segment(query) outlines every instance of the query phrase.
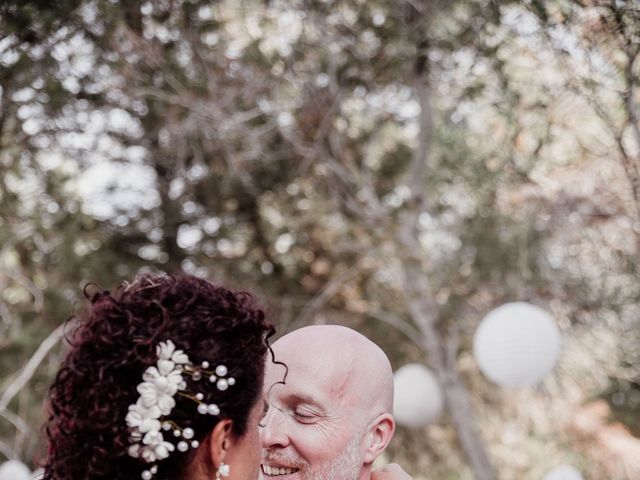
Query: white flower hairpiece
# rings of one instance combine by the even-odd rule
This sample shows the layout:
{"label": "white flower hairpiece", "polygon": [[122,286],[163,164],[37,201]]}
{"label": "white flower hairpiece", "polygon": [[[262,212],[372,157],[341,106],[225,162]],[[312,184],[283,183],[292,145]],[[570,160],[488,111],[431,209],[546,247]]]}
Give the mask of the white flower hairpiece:
{"label": "white flower hairpiece", "polygon": [[[142,471],[142,480],[150,480],[157,472],[157,461],[167,458],[176,448],[182,452],[199,447],[199,442],[193,438],[195,432],[190,427],[182,428],[173,422],[167,419],[176,404],[174,397],[180,395],[197,402],[197,412],[201,414],[218,415],[221,409],[215,404],[204,403],[204,394],[199,392],[194,395],[185,392],[187,385],[183,375],[188,375],[195,381],[199,381],[205,375],[221,392],[235,384],[235,379],[231,377],[225,378],[228,372],[226,366],[218,365],[214,371],[209,371],[209,362],[203,361],[201,366],[194,367],[185,352],[177,350],[171,339],[156,346],[157,364],[148,367],[143,374],[143,382],[136,387],[140,395],[135,404],[130,405],[125,420],[130,430],[130,446],[127,453],[132,457],[141,459],[145,462],[153,464],[150,469]],[[173,436],[183,438],[175,445],[165,439],[162,430],[167,431],[173,430]]]}

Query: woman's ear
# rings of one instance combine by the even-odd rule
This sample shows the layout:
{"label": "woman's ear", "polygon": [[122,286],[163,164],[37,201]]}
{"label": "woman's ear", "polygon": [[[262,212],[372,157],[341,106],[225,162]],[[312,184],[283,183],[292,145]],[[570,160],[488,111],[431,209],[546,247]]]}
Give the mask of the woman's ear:
{"label": "woman's ear", "polygon": [[391,440],[395,431],[395,422],[391,414],[385,413],[377,417],[374,422],[370,425],[367,437],[366,451],[365,453],[364,460],[365,464],[370,464],[384,451]]}
{"label": "woman's ear", "polygon": [[209,449],[210,457],[213,463],[214,468],[218,468],[223,462],[228,450],[230,447],[233,439],[231,429],[232,431],[232,420],[228,419],[223,419],[216,424],[209,437]]}

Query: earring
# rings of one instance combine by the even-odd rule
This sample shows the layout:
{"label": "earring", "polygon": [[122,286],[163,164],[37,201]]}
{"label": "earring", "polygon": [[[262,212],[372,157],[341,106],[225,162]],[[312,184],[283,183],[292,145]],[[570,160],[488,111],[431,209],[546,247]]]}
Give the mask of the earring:
{"label": "earring", "polygon": [[221,477],[228,477],[230,474],[230,465],[224,464],[226,463],[221,463],[219,467],[216,472],[215,480],[221,480]]}

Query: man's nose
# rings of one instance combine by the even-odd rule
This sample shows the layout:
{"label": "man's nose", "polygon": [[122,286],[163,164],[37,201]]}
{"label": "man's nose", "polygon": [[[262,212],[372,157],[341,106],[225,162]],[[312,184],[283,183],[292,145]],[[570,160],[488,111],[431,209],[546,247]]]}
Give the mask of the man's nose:
{"label": "man's nose", "polygon": [[283,448],[289,445],[289,438],[287,430],[287,426],[286,417],[283,412],[276,408],[271,406],[269,410],[261,422],[260,435],[262,446],[264,448],[271,448],[276,447]]}

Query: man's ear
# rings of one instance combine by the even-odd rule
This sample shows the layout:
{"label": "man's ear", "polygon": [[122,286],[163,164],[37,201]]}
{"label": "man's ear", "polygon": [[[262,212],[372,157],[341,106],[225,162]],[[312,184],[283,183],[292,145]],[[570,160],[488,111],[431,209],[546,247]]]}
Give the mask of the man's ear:
{"label": "man's ear", "polygon": [[209,449],[210,457],[214,467],[217,469],[223,462],[228,450],[233,442],[233,437],[231,432],[232,420],[228,419],[223,419],[216,424],[209,436]]}
{"label": "man's ear", "polygon": [[372,422],[367,435],[366,452],[365,451],[364,462],[366,464],[370,464],[384,451],[391,440],[395,431],[395,422],[391,414],[385,413],[379,416]]}

